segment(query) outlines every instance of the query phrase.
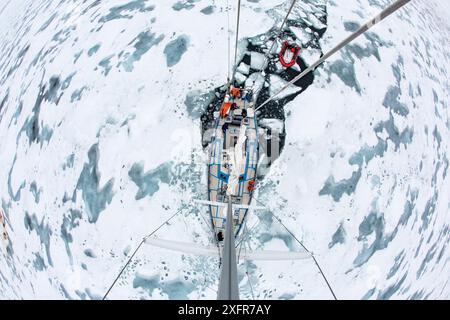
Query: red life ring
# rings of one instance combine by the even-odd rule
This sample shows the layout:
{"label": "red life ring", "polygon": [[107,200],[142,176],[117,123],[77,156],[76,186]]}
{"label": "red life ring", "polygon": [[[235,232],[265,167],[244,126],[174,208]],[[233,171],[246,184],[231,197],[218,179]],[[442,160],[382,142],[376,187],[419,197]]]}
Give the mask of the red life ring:
{"label": "red life ring", "polygon": [[[284,67],[288,68],[293,66],[296,62],[300,49],[300,47],[295,45],[290,45],[288,41],[284,41],[282,45],[282,48],[279,54],[279,58],[280,62]],[[292,52],[292,57],[290,61],[288,62],[285,61],[285,54],[288,49]]]}

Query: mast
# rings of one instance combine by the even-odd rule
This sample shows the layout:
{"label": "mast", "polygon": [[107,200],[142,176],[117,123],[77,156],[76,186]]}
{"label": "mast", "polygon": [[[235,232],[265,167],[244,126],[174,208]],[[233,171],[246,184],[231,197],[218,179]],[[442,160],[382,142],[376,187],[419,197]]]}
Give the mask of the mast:
{"label": "mast", "polygon": [[235,246],[234,225],[232,209],[232,204],[231,196],[228,197],[228,204],[224,245],[222,253],[222,263],[217,300],[239,300],[239,292],[237,270],[236,253]]}

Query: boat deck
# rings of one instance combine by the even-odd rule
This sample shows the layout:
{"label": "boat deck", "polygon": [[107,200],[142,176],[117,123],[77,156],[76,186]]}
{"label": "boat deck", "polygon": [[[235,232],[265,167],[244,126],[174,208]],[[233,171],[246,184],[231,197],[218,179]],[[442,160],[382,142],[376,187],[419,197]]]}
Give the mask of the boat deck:
{"label": "boat deck", "polygon": [[[233,204],[250,205],[256,174],[258,159],[258,140],[256,115],[252,106],[241,100],[235,100],[238,109],[231,110],[229,115],[224,118],[219,117],[216,121],[210,152],[210,159],[208,167],[208,187],[209,201],[217,203],[222,203],[225,205],[210,205],[210,213],[216,236],[221,232],[223,236],[226,227],[227,199],[231,197]],[[248,209],[246,208],[237,208],[233,211],[235,236],[237,236],[244,222]],[[244,118],[242,114],[242,110],[246,110],[247,114]]]}

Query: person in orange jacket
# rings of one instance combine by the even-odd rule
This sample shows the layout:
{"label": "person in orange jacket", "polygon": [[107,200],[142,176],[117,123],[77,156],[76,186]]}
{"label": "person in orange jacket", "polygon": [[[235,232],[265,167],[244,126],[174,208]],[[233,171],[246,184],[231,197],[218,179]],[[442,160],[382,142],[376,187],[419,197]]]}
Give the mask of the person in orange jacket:
{"label": "person in orange jacket", "polygon": [[231,95],[234,99],[239,98],[240,98],[241,90],[239,88],[232,86],[231,85],[230,92]]}

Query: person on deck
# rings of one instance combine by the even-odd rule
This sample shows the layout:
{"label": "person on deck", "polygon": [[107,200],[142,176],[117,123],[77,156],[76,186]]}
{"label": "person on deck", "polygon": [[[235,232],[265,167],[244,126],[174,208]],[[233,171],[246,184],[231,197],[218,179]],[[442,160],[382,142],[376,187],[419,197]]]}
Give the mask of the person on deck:
{"label": "person on deck", "polygon": [[231,96],[235,99],[240,98],[241,92],[242,91],[238,88],[233,86],[231,86],[230,91]]}
{"label": "person on deck", "polygon": [[229,124],[226,122],[222,125],[222,130],[224,135],[225,134],[228,128]]}

